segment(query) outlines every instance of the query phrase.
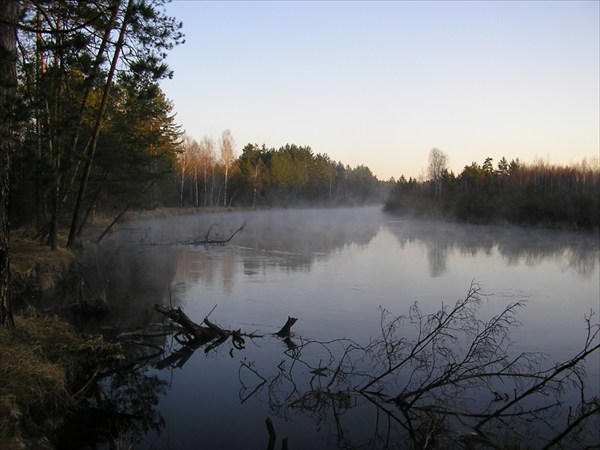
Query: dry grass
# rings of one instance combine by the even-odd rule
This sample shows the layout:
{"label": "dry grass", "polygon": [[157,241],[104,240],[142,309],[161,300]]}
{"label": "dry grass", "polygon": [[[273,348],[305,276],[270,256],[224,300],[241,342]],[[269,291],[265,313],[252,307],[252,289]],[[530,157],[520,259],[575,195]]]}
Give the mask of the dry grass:
{"label": "dry grass", "polygon": [[0,328],[0,448],[28,448],[32,446],[40,448],[51,448],[48,438],[61,424],[64,413],[77,404],[70,391],[74,380],[92,367],[96,367],[100,359],[119,357],[119,353],[115,347],[104,342],[102,338],[85,339],[77,335],[70,325],[57,317],[40,316],[30,311],[24,316],[15,316],[15,329]]}
{"label": "dry grass", "polygon": [[38,439],[44,436],[48,430],[56,429],[60,424],[57,418],[61,417],[71,404],[67,388],[67,369],[61,362],[61,351],[76,342],[76,335],[69,326],[55,318],[29,317],[16,316],[14,330],[0,328],[0,446],[12,448],[26,447],[32,438]]}
{"label": "dry grass", "polygon": [[20,230],[12,235],[9,248],[11,263],[11,272],[13,288],[16,294],[26,290],[37,292],[43,292],[56,287],[62,282],[72,277],[75,264],[75,254],[62,246],[53,251],[49,247],[41,245],[38,241],[32,240],[27,230]]}
{"label": "dry grass", "polygon": [[[150,210],[133,210],[126,213],[123,218],[123,222],[138,220],[162,218],[167,218],[185,215],[207,214],[217,212],[227,212],[232,211],[235,209],[214,206],[214,207],[204,207],[163,207]],[[234,210],[240,210],[238,207]]]}
{"label": "dry grass", "polygon": [[69,268],[75,261],[75,255],[69,250],[63,247],[60,247],[53,251],[49,247],[40,245],[39,242],[16,236],[10,242],[11,267],[13,271],[24,273],[36,266],[40,269],[51,270],[64,270]]}

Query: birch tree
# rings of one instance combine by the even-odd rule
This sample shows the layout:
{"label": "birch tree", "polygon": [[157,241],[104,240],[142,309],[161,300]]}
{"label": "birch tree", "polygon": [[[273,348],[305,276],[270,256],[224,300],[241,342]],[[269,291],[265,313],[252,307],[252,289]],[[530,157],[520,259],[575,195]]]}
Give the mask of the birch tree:
{"label": "birch tree", "polygon": [[437,148],[432,148],[429,155],[429,162],[427,170],[429,177],[434,185],[435,190],[435,194],[437,197],[441,197],[442,187],[442,183],[444,172],[447,171],[447,167],[448,157],[444,152]]}
{"label": "birch tree", "polygon": [[200,154],[200,158],[199,162],[203,177],[203,181],[204,199],[203,204],[208,206],[208,176],[210,172],[211,182],[210,205],[212,206],[213,200],[214,176],[214,168],[216,163],[215,150],[215,144],[212,138],[206,135],[201,141],[199,145]]}
{"label": "birch tree", "polygon": [[229,174],[232,166],[234,162],[234,141],[232,136],[230,130],[225,130],[222,134],[220,146],[224,177],[224,185],[223,206],[228,206],[228,184]]}
{"label": "birch tree", "polygon": [[190,154],[189,149],[192,138],[188,135],[184,136],[182,145],[180,150],[177,155],[177,159],[176,166],[179,179],[179,199],[180,207],[183,207],[184,203],[184,190],[185,182],[191,163],[192,156]]}

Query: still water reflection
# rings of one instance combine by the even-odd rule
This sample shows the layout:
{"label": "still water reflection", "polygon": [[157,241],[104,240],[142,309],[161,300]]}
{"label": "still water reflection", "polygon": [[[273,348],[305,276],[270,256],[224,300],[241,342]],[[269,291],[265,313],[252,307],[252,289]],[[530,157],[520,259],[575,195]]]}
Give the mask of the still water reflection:
{"label": "still water reflection", "polygon": [[[267,334],[276,332],[290,315],[299,319],[293,330],[297,340],[326,341],[347,338],[364,345],[381,332],[381,306],[395,315],[404,315],[415,301],[426,314],[465,296],[473,280],[479,283],[485,296],[481,312],[484,319],[501,312],[510,302],[525,301],[527,306],[517,316],[523,325],[511,333],[514,352],[537,351],[549,353],[554,361],[566,359],[579,350],[585,337],[584,314],[600,310],[599,243],[597,235],[560,231],[527,230],[511,227],[473,226],[434,222],[402,220],[383,214],[378,207],[353,209],[226,212],[132,222],[83,256],[88,291],[104,290],[113,307],[103,324],[109,334],[140,327],[158,319],[151,307],[156,303],[181,307],[198,324],[206,315],[225,328]],[[195,352],[181,369],[149,370],[148,376],[162,380],[169,387],[158,395],[155,409],[165,422],[159,431],[149,430],[136,448],[266,448],[269,439],[263,420],[271,416],[279,438],[287,435],[291,448],[332,448],[370,445],[382,418],[374,405],[364,404],[360,408],[341,408],[349,400],[336,398],[350,429],[340,430],[340,422],[320,414],[307,414],[303,408],[273,409],[272,392],[247,396],[261,380],[243,362],[267,378],[285,358],[286,345],[268,337],[249,342],[244,350],[225,348]],[[225,246],[170,245],[202,237],[213,223],[225,235],[245,222],[247,227]],[[328,357],[316,350],[308,354],[315,368]],[[588,369],[591,380],[599,377],[597,357]],[[600,388],[592,383],[596,396]],[[285,384],[300,381],[280,380]]]}

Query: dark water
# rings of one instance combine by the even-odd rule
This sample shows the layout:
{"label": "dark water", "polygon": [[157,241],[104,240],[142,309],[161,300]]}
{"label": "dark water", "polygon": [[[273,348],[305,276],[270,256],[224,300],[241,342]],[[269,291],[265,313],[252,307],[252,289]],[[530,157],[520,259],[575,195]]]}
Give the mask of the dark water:
{"label": "dark water", "polygon": [[[403,220],[383,214],[378,207],[349,209],[225,212],[130,223],[95,247],[87,249],[83,259],[88,291],[104,290],[113,308],[100,325],[109,336],[162,320],[151,308],[156,303],[181,307],[197,324],[210,312],[210,320],[225,328],[264,334],[263,339],[246,339],[245,349],[236,349],[229,342],[206,352],[204,347],[192,353],[182,367],[157,369],[156,363],[181,346],[170,337],[156,339],[164,352],[127,379],[106,380],[106,390],[113,393],[112,403],[147,415],[141,425],[111,432],[113,443],[126,449],[133,441],[133,448],[267,448],[269,437],[264,420],[270,416],[277,434],[276,448],[281,448],[281,439],[287,437],[290,448],[404,448],[407,432],[365,396],[342,393],[322,398],[317,393],[355,382],[319,374],[320,368],[334,368],[343,357],[351,341],[362,347],[382,334],[382,308],[390,312],[389,318],[407,314],[415,301],[424,315],[464,298],[474,280],[481,287],[482,301],[478,314],[484,322],[518,300],[526,304],[517,314],[522,325],[511,330],[510,353],[543,352],[549,355],[547,365],[567,359],[581,349],[585,338],[585,315],[600,309],[599,244],[597,235],[558,231],[548,231]],[[204,236],[209,227],[225,236],[245,222],[247,227],[224,246],[167,245]],[[298,318],[292,339],[303,350],[293,358],[286,343],[272,336],[290,316]],[[589,395],[600,394],[598,351],[587,365]],[[356,357],[353,374],[377,370],[372,360]],[[416,337],[415,328],[403,321],[396,332],[409,338]],[[468,433],[468,426],[454,421],[451,433]],[[469,392],[473,403],[489,400]]]}

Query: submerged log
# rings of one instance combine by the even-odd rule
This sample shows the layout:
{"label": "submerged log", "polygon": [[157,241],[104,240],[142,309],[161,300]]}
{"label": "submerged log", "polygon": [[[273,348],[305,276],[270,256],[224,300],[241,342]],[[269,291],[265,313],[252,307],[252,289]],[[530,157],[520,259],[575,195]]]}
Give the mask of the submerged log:
{"label": "submerged log", "polygon": [[235,330],[227,330],[215,324],[208,319],[208,316],[203,319],[204,326],[199,325],[193,321],[179,308],[171,308],[155,303],[154,307],[156,311],[164,315],[182,327],[182,333],[186,334],[196,345],[198,342],[205,343],[213,339],[218,337],[220,342],[225,342],[227,338],[231,337],[235,348],[244,349],[245,341],[243,337],[256,338],[263,337],[255,332],[249,333],[242,333],[241,329]]}
{"label": "submerged log", "polygon": [[167,367],[180,368],[186,363],[193,354],[196,348],[196,345],[187,345],[189,346],[184,346],[180,349],[174,352],[168,356],[157,362],[155,366],[157,369],[161,370]]}
{"label": "submerged log", "polygon": [[275,333],[278,337],[283,338],[289,338],[291,333],[291,327],[295,324],[298,319],[297,318],[289,317],[288,315],[288,318],[286,322],[282,328],[276,333]]}

